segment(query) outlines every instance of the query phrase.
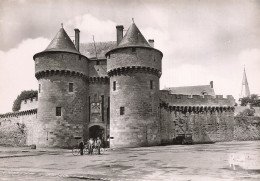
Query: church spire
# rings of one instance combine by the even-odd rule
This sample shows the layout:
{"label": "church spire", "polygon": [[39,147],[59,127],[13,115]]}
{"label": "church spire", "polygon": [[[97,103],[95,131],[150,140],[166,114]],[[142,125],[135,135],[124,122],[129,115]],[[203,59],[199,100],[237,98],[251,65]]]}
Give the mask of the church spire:
{"label": "church spire", "polygon": [[245,68],[244,66],[244,71],[243,75],[242,86],[240,97],[241,98],[245,97],[249,97],[250,95],[249,87],[246,74]]}

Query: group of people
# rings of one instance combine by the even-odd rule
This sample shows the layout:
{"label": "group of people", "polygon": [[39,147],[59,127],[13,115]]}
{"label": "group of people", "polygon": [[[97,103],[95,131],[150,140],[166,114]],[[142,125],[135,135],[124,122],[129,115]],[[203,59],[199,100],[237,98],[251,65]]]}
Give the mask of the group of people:
{"label": "group of people", "polygon": [[86,146],[88,149],[88,154],[92,154],[93,152],[93,148],[97,148],[98,152],[98,154],[100,154],[100,150],[102,142],[100,138],[98,136],[97,139],[93,140],[95,139],[89,138],[86,144],[84,142],[83,140],[81,141],[79,145],[80,153],[82,155],[83,155],[83,151],[85,146],[86,145]]}

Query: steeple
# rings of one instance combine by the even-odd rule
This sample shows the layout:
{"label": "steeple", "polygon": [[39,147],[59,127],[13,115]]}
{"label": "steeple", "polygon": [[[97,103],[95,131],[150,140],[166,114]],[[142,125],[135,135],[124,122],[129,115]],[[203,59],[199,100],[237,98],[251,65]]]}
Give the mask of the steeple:
{"label": "steeple", "polygon": [[244,71],[243,75],[242,86],[241,91],[240,98],[247,97],[251,96],[250,95],[250,92],[248,83],[246,73],[245,68],[244,66]]}

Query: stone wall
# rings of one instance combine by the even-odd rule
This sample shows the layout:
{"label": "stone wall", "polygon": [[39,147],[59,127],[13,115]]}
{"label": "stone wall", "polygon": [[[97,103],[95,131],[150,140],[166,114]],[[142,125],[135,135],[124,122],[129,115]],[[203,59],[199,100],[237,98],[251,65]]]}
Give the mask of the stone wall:
{"label": "stone wall", "polygon": [[229,141],[233,140],[234,121],[233,110],[220,112],[216,111],[192,112],[188,112],[184,113],[181,111],[173,111],[166,109],[162,107],[160,111],[161,129],[162,144],[171,144],[173,139],[179,134],[188,133],[192,134],[193,139],[194,143],[204,143],[224,141]]}
{"label": "stone wall", "polygon": [[148,67],[156,69],[160,71],[161,71],[162,64],[161,59],[162,61],[162,54],[158,51],[156,49],[144,48],[136,48],[136,52],[132,52],[132,48],[126,48],[124,49],[120,49],[113,51],[110,54],[110,58],[108,55],[107,60],[108,64],[107,65],[107,70],[108,72],[114,69],[125,67],[130,67],[134,66],[141,67]]}
{"label": "stone wall", "polygon": [[37,134],[37,129],[34,127],[38,124],[37,119],[36,109],[28,111],[25,111],[0,115],[0,145],[24,146],[35,144],[35,138],[38,133]]}

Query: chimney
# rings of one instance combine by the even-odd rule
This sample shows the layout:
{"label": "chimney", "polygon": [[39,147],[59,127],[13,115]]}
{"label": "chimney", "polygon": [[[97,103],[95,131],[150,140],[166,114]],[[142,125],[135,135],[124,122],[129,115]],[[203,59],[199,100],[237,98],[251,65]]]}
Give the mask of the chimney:
{"label": "chimney", "polygon": [[213,88],[213,81],[210,81],[210,87]]}
{"label": "chimney", "polygon": [[153,39],[149,39],[148,41],[150,46],[154,48],[154,40]]}
{"label": "chimney", "polygon": [[80,30],[76,28],[75,30],[74,28],[75,34],[75,46],[78,51],[79,51],[80,47],[79,48],[80,36]]}
{"label": "chimney", "polygon": [[123,37],[123,29],[124,29],[123,25],[118,25],[116,26],[117,32],[117,44],[118,46],[121,41]]}

